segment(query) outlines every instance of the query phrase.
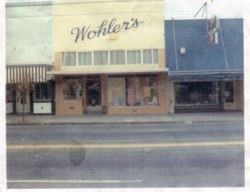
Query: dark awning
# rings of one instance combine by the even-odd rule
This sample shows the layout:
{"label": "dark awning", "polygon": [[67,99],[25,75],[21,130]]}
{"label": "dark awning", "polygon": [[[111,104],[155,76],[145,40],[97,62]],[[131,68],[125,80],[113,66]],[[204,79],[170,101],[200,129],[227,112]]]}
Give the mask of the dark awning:
{"label": "dark awning", "polygon": [[206,73],[202,72],[199,73],[195,72],[188,73],[182,72],[184,73],[177,72],[179,73],[170,72],[169,76],[170,76],[172,80],[185,82],[196,81],[216,81],[239,80],[243,80],[243,71],[241,70],[237,71],[221,72],[210,72]]}
{"label": "dark awning", "polygon": [[36,83],[45,82],[49,80],[50,78],[51,77],[47,75],[47,71],[48,71],[52,69],[52,65],[44,64],[41,64],[37,65],[7,65],[6,68],[6,83],[11,84],[19,83],[25,81]]}

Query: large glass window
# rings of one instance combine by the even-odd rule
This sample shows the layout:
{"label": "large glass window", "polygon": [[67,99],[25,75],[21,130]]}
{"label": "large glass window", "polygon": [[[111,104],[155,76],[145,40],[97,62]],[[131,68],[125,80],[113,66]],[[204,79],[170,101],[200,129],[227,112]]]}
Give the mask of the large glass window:
{"label": "large glass window", "polygon": [[91,65],[92,63],[92,52],[79,52],[78,55],[78,61],[79,65]]}
{"label": "large glass window", "polygon": [[109,102],[111,105],[120,106],[126,105],[129,106],[139,106],[158,105],[159,103],[159,94],[158,79],[156,75],[149,76],[145,76],[141,75],[142,76],[137,76],[115,77],[110,77],[109,80]]}
{"label": "large glass window", "polygon": [[215,104],[219,104],[219,86],[218,82],[182,82],[178,83],[175,83],[176,99],[176,104],[179,105],[202,105]]}
{"label": "large glass window", "polygon": [[94,51],[94,64],[97,65],[107,65],[108,63],[108,51]]}
{"label": "large glass window", "polygon": [[76,52],[63,52],[62,55],[62,65],[65,66],[75,66],[76,64]]}
{"label": "large glass window", "polygon": [[130,76],[132,77],[127,77],[127,90],[127,105],[132,106],[137,106],[154,105],[158,105],[159,103],[159,92],[157,76]]}
{"label": "large glass window", "polygon": [[144,49],[142,50],[109,50],[111,51],[105,50],[92,51],[76,52],[62,52],[62,65],[65,66],[73,66],[80,65],[78,66],[87,65],[108,65],[135,64],[157,64],[158,62],[158,50],[156,49]]}
{"label": "large glass window", "polygon": [[109,78],[108,83],[109,91],[108,98],[109,104],[113,105],[114,106],[122,106],[126,105],[126,82],[125,77],[117,77],[113,78]]}
{"label": "large glass window", "polygon": [[125,64],[125,51],[121,50],[114,50],[110,51],[110,63],[111,65],[116,64]]}
{"label": "large glass window", "polygon": [[139,50],[128,50],[127,53],[127,63],[130,64],[141,64],[141,51]]}
{"label": "large glass window", "polygon": [[80,99],[82,95],[82,80],[81,78],[73,77],[64,77],[63,80],[63,98],[66,100],[71,100]]}
{"label": "large glass window", "polygon": [[35,84],[34,95],[34,100],[47,100],[51,99],[51,85],[48,83],[42,83],[38,84]]}
{"label": "large glass window", "polygon": [[153,64],[158,64],[158,50],[157,49],[153,49]]}

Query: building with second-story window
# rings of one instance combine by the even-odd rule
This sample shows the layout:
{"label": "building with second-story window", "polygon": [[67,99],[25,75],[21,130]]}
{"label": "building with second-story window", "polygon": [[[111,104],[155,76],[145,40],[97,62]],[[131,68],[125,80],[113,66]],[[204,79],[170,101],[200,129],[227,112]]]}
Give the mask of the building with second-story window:
{"label": "building with second-story window", "polygon": [[[6,4],[6,113],[9,114],[27,113],[34,114],[52,114],[54,107],[53,101],[54,93],[54,85],[52,76],[47,74],[47,72],[52,70],[53,66],[52,35],[51,25],[52,19],[51,1],[37,2],[30,2],[22,1],[20,2],[14,1]],[[32,84],[32,89],[30,88],[23,96],[20,89],[16,89],[17,85],[23,84],[25,82]]]}
{"label": "building with second-story window", "polygon": [[219,19],[214,17],[210,20],[203,19],[189,20],[165,20],[165,26],[166,36],[165,40],[166,44],[166,62],[169,68],[169,76],[171,80],[172,90],[171,98],[173,105],[172,107],[175,112],[189,112],[222,111],[243,111],[243,52],[243,19]]}
{"label": "building with second-story window", "polygon": [[168,112],[167,101],[167,69],[165,66],[164,33],[163,0],[147,1],[125,1],[103,0],[101,1],[77,1],[71,2],[65,1],[55,1],[53,5],[53,39],[55,59],[55,69],[49,73],[55,75],[56,83],[56,96],[55,98],[57,115],[80,115],[86,113],[100,113],[116,115],[129,114],[163,114]]}

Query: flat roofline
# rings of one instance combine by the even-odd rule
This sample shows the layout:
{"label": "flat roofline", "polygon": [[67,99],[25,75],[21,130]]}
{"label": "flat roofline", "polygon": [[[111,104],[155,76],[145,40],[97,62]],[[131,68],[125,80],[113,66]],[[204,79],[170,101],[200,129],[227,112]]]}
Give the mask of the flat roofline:
{"label": "flat roofline", "polygon": [[52,5],[52,1],[32,1],[30,2],[6,2],[5,6],[8,7],[15,7],[30,6],[43,6]]}
{"label": "flat roofline", "polygon": [[159,2],[164,2],[161,0],[83,0],[85,1],[81,0],[58,0],[56,1],[52,1],[54,2],[52,4],[56,5],[73,4],[83,4],[87,3],[85,4],[96,3],[112,3],[117,2],[115,3],[124,2],[154,2],[152,1]]}

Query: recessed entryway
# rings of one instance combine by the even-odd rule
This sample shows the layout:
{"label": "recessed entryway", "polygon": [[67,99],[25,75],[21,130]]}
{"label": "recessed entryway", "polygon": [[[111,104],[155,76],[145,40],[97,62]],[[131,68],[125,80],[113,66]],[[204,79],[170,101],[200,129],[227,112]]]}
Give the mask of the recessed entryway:
{"label": "recessed entryway", "polygon": [[101,97],[101,82],[100,77],[96,76],[90,76],[86,78],[85,86],[86,88],[86,108],[85,112],[88,113],[100,113],[102,112]]}

